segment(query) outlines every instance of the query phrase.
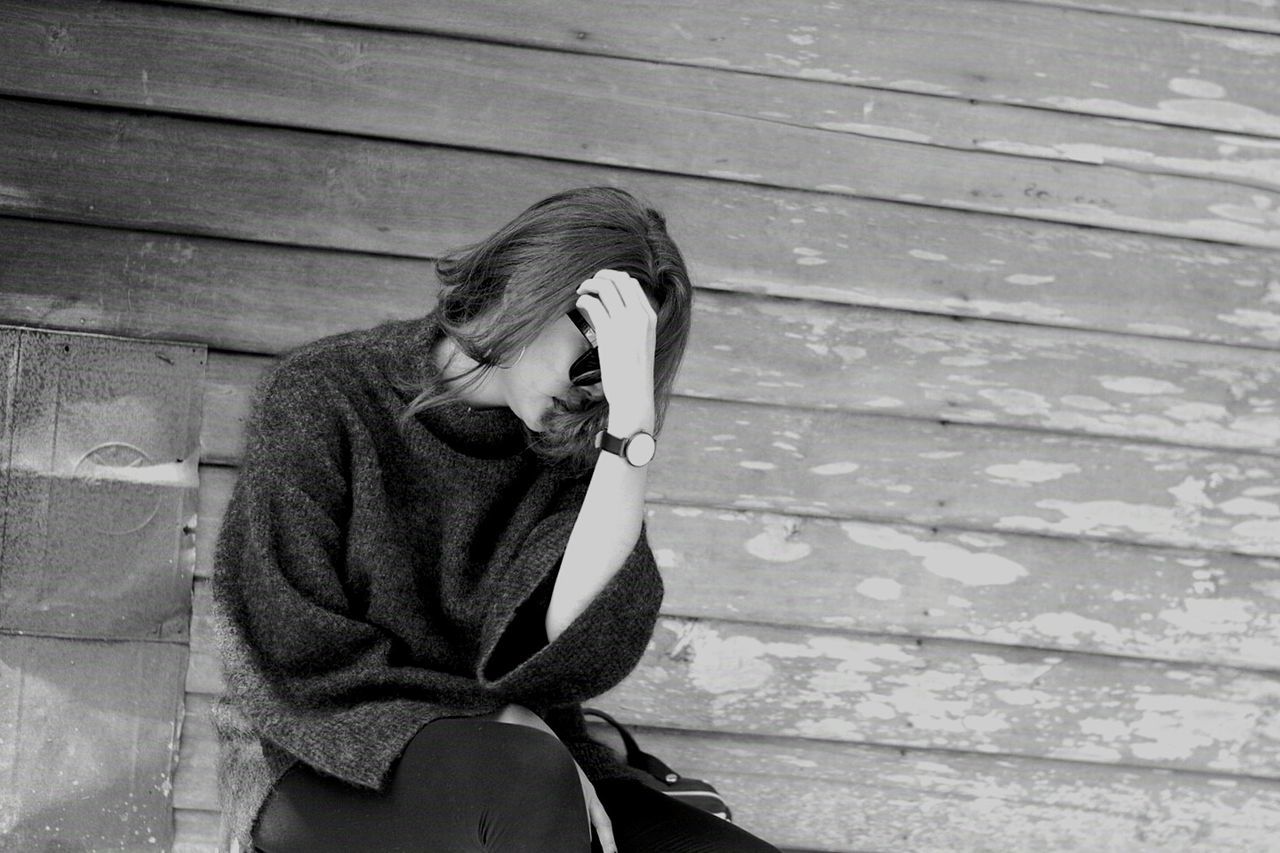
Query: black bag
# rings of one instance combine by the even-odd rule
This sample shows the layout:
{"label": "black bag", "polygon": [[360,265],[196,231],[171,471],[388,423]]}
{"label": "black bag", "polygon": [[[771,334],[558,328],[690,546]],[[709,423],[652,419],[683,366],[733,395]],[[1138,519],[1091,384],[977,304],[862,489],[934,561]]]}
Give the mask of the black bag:
{"label": "black bag", "polygon": [[626,762],[629,766],[643,771],[647,778],[643,781],[646,785],[731,822],[732,817],[730,808],[713,786],[705,781],[689,777],[683,777],[655,756],[640,749],[631,732],[610,715],[598,709],[582,707],[583,714],[597,716],[613,726],[619,733],[626,747]]}

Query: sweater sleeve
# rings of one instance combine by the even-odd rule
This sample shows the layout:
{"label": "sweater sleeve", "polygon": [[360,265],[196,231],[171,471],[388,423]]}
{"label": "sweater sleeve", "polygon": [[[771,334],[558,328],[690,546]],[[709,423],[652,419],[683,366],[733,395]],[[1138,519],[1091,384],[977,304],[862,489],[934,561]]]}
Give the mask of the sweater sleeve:
{"label": "sweater sleeve", "polygon": [[502,701],[537,707],[568,704],[592,698],[614,687],[635,669],[652,637],[664,593],[663,582],[647,537],[647,525],[643,519],[637,541],[625,560],[600,591],[552,643],[545,634],[545,616],[556,577],[590,480],[589,475],[567,480],[550,513],[531,530],[504,576],[506,586],[493,600],[483,626],[477,673],[478,682]]}
{"label": "sweater sleeve", "polygon": [[379,788],[396,756],[421,725],[437,717],[481,714],[496,708],[469,676],[395,664],[394,636],[355,614],[344,586],[345,532],[350,514],[350,451],[343,393],[319,366],[287,355],[275,364],[254,392],[241,463],[216,544],[212,578],[213,626],[221,654],[227,692],[261,735],[308,764],[354,783]]}

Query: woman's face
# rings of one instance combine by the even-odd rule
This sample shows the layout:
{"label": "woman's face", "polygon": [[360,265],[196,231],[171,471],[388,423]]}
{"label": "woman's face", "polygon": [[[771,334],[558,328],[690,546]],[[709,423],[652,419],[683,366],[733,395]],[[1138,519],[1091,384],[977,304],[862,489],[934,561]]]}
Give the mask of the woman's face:
{"label": "woman's face", "polygon": [[556,397],[570,408],[588,400],[600,400],[603,396],[600,382],[587,386],[573,386],[569,376],[569,370],[574,361],[592,346],[568,315],[562,314],[555,321],[549,324],[527,348],[523,356],[512,366],[499,372],[508,406],[532,431],[543,431],[544,415],[556,404]]}

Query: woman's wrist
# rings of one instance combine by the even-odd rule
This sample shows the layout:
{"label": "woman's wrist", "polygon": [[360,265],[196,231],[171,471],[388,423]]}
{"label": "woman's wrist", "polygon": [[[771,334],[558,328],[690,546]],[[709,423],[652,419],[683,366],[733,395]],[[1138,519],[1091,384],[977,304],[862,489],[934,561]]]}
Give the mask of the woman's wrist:
{"label": "woman's wrist", "polygon": [[653,405],[615,408],[611,404],[608,416],[608,431],[612,434],[622,436],[629,435],[640,429],[653,433],[655,421],[655,413]]}

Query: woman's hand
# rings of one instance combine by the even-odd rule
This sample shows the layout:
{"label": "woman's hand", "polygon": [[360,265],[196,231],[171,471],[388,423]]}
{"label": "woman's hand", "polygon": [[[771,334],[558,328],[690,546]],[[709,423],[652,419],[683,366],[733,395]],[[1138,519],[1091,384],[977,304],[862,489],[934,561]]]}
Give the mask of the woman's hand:
{"label": "woman's hand", "polygon": [[642,419],[654,409],[654,366],[656,339],[656,313],[648,297],[636,279],[627,273],[610,269],[602,269],[578,287],[577,307],[582,310],[595,330],[601,370],[602,391],[610,406],[610,412]]}
{"label": "woman's hand", "polygon": [[[611,822],[591,783],[575,758],[574,763],[578,773],[588,814],[589,834],[593,825],[600,839],[603,853],[617,853]],[[525,725],[543,730],[557,737],[554,732],[543,719],[525,706],[513,703],[506,705],[498,710],[482,717],[506,723]]]}
{"label": "woman's hand", "polygon": [[575,760],[589,816],[589,823],[593,825],[600,840],[603,853],[617,853],[617,846],[614,838],[611,821],[597,795],[593,785],[588,779],[585,773]]}

